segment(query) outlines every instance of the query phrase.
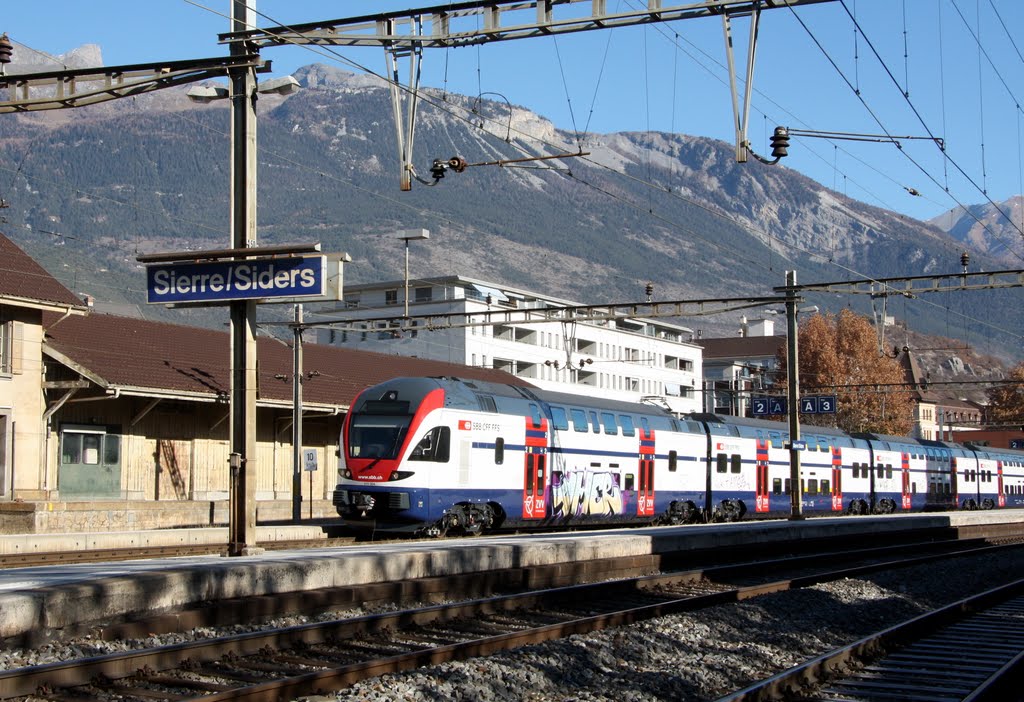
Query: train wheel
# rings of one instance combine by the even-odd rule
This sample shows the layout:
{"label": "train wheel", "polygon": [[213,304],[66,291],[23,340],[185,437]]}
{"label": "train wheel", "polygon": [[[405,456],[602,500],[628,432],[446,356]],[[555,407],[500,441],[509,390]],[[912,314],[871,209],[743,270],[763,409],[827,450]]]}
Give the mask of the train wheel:
{"label": "train wheel", "polygon": [[716,512],[717,521],[735,522],[741,519],[746,509],[742,502],[737,500],[727,499],[721,502],[719,508]]}
{"label": "train wheel", "polygon": [[972,498],[968,498],[963,501],[962,505],[962,509],[970,511],[977,510],[978,506],[977,502]]}
{"label": "train wheel", "polygon": [[995,502],[990,498],[986,498],[982,500],[981,508],[985,510],[990,510],[995,508]]}
{"label": "train wheel", "polygon": [[895,501],[889,498],[882,498],[878,503],[876,510],[878,514],[893,514],[896,510],[896,506]]}

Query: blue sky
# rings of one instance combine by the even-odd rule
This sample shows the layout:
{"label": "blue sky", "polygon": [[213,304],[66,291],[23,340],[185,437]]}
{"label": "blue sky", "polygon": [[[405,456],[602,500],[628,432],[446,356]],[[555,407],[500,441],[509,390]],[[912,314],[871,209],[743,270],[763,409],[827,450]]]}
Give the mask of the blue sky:
{"label": "blue sky", "polygon": [[[768,137],[776,124],[802,129],[945,139],[945,154],[929,139],[899,139],[902,149],[890,143],[795,138],[784,164],[857,199],[925,219],[961,205],[1004,200],[1021,192],[1024,86],[1024,4],[1016,0],[845,0],[800,8],[767,10],[762,16],[749,135],[756,151],[768,154]],[[423,84],[465,94],[498,93],[551,119],[559,128],[595,131],[672,131],[733,141],[733,120],[721,21],[709,19],[498,43],[454,50],[427,50]],[[85,43],[100,44],[107,65],[224,55],[228,49],[217,44],[217,34],[228,29],[229,0],[90,0],[8,1],[0,12],[0,26],[14,41],[57,55]],[[420,3],[352,0],[257,0],[261,27],[444,4],[441,0]],[[324,50],[290,47],[265,50],[278,75],[315,61],[351,68]],[[385,70],[384,51],[377,48],[331,49],[376,73]],[[733,23],[739,68],[743,72],[748,23],[742,18]],[[640,5],[638,0],[607,0],[612,13]]]}

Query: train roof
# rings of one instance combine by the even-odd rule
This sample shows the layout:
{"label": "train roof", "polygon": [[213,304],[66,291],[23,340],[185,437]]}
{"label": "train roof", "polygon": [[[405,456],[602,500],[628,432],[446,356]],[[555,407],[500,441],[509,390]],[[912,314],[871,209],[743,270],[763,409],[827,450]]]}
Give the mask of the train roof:
{"label": "train roof", "polygon": [[637,414],[673,416],[667,409],[658,405],[587,396],[573,393],[546,390],[534,387],[515,386],[498,383],[453,377],[442,377],[437,380],[461,383],[477,392],[482,392],[498,396],[531,399],[550,404],[589,409],[607,410]]}
{"label": "train roof", "polygon": [[[788,427],[783,423],[757,418],[752,418],[730,415],[719,415],[711,413],[690,413],[683,418],[688,419],[723,424],[730,424],[755,428],[767,431],[779,431],[783,433],[788,433]],[[801,428],[801,433],[810,434],[836,436],[851,436],[846,432],[838,428],[803,424]]]}

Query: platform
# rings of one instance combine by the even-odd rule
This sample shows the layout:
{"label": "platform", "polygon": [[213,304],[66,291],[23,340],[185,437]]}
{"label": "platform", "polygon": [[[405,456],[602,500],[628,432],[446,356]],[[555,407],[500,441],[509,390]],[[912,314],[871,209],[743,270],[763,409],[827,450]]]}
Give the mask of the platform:
{"label": "platform", "polygon": [[196,556],[94,564],[77,564],[0,570],[0,638],[17,637],[34,630],[58,630],[68,625],[107,621],[128,615],[176,611],[197,603],[244,596],[303,591],[360,584],[489,571],[495,569],[576,562],[584,560],[719,549],[740,545],[781,543],[793,539],[814,540],[890,534],[911,529],[944,529],[1024,521],[1024,512],[1010,511],[977,512],[829,518],[626,529],[607,531],[485,537],[476,539],[382,543],[313,549],[267,551],[260,555],[237,557]]}

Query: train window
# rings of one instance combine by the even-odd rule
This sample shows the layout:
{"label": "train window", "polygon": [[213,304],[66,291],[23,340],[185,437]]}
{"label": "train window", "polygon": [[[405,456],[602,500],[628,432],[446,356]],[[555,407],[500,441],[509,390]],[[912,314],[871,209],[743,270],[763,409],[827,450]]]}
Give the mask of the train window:
{"label": "train window", "polygon": [[572,429],[586,433],[587,431],[587,412],[581,409],[569,409],[569,412],[572,416]]}
{"label": "train window", "polygon": [[819,450],[825,452],[830,451],[830,447],[827,439],[823,438],[818,439]]}
{"label": "train window", "polygon": [[577,432],[587,433],[588,427],[586,415],[584,411],[579,409],[570,409],[570,412],[574,430]]}
{"label": "train window", "polygon": [[650,427],[649,428],[649,423],[646,417],[641,417],[640,420],[642,429],[646,431],[648,431]]}
{"label": "train window", "polygon": [[893,470],[891,465],[887,464],[886,467],[886,476],[884,476],[888,479],[892,479],[893,475]]}
{"label": "train window", "polygon": [[565,409],[560,407],[555,407],[551,407],[552,423],[554,429],[563,431],[568,430],[569,426],[568,419]]}
{"label": "train window", "polygon": [[635,427],[631,416],[627,415],[619,415],[619,422],[622,429],[622,434],[625,436],[635,436]]}
{"label": "train window", "polygon": [[719,473],[726,473],[728,469],[728,458],[727,454],[723,453],[719,453],[717,456],[717,464],[716,471]]}
{"label": "train window", "polygon": [[807,449],[807,451],[817,451],[817,445],[816,441],[814,437],[805,437]]}
{"label": "train window", "polygon": [[917,491],[916,482],[912,482],[911,485],[911,493],[916,495]]}
{"label": "train window", "polygon": [[496,465],[502,465],[504,461],[504,440],[501,436],[495,439],[495,448],[494,461]]}
{"label": "train window", "polygon": [[488,395],[481,395],[477,395],[478,402],[482,410],[487,412],[496,413],[497,411],[494,399]]}
{"label": "train window", "polygon": [[590,416],[591,426],[594,433],[600,433],[601,429],[601,426],[599,422],[597,412],[595,411],[590,411]]}
{"label": "train window", "polygon": [[772,482],[772,493],[776,495],[782,494],[782,480],[779,478],[774,478]]}
{"label": "train window", "polygon": [[418,461],[448,462],[450,455],[450,427],[436,427],[423,436],[412,452],[409,460]]}
{"label": "train window", "polygon": [[542,419],[540,410],[537,404],[531,403],[530,402],[529,407],[532,423],[533,421],[534,426],[538,426],[542,423]]}
{"label": "train window", "polygon": [[771,440],[771,447],[776,448],[782,448],[783,443],[781,437],[781,435],[777,432],[768,432]]}
{"label": "train window", "polygon": [[601,412],[601,418],[605,434],[616,435],[618,434],[618,426],[617,426],[614,414],[610,412]]}
{"label": "train window", "polygon": [[668,456],[668,470],[671,472],[676,472],[678,467],[678,454],[676,450],[670,450]]}
{"label": "train window", "polygon": [[741,456],[738,454],[733,454],[731,457],[731,473],[741,473],[742,461]]}
{"label": "train window", "polygon": [[783,494],[790,494],[791,490],[791,480],[790,478],[786,478],[784,483],[784,487]]}
{"label": "train window", "polygon": [[830,494],[830,481],[826,479],[820,481],[820,490],[822,494]]}
{"label": "train window", "polygon": [[633,490],[635,486],[635,478],[633,473],[627,473],[625,477],[625,485],[624,489],[628,491]]}
{"label": "train window", "polygon": [[880,479],[884,478],[884,466],[879,463],[876,467],[876,479]]}
{"label": "train window", "polygon": [[813,478],[807,480],[805,493],[809,495],[816,495],[818,492],[818,480]]}

